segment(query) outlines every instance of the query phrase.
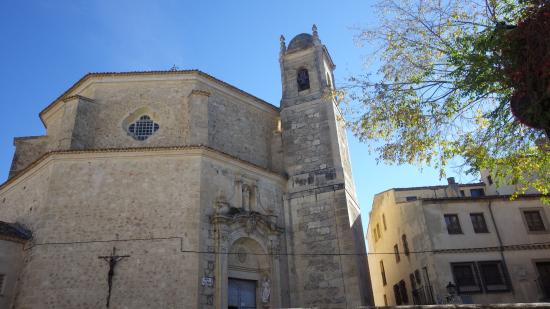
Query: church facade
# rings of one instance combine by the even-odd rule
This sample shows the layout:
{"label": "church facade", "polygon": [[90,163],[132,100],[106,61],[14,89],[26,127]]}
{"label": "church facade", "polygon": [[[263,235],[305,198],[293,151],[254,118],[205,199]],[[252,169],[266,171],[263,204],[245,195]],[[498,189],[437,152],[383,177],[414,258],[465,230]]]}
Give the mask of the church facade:
{"label": "church facade", "polygon": [[200,71],[183,70],[87,74],[41,112],[40,117],[48,133],[43,136],[15,138],[16,149],[9,179],[0,188],[0,220],[33,235],[30,239],[17,239],[17,246],[4,245],[13,238],[0,237],[2,256],[15,263],[10,274],[3,278],[4,308],[17,308],[280,308],[297,307],[352,308],[373,303],[359,208],[352,177],[345,131],[340,110],[329,94],[333,86],[334,65],[314,26],[312,34],[300,34],[286,45],[282,36],[280,57],[282,84],[282,100],[279,108]]}

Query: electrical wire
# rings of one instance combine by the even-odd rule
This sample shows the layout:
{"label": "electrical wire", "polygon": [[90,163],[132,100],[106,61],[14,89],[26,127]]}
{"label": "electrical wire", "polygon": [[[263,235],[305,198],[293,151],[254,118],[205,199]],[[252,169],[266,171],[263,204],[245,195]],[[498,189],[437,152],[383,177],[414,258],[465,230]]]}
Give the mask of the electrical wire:
{"label": "electrical wire", "polygon": [[[180,253],[203,254],[226,255],[237,255],[237,252],[223,252],[212,250],[200,251],[202,250],[189,250],[183,248],[184,237],[174,236],[171,237],[162,237],[140,238],[123,239],[101,240],[78,241],[70,242],[57,242],[31,243],[29,246],[24,248],[25,251],[30,250],[36,247],[44,246],[89,244],[98,243],[128,242],[135,241],[151,241],[174,240],[180,240]],[[311,252],[305,253],[281,253],[277,252],[267,253],[247,252],[246,254],[258,256],[358,256],[381,255],[396,255],[396,252],[373,252],[357,253],[353,252],[345,253],[315,253]],[[499,250],[501,246],[492,246],[488,247],[451,248],[431,250],[409,251],[409,254],[444,253],[449,251],[453,252],[460,251],[476,251]],[[541,246],[550,245],[550,241],[548,242],[530,243],[507,245],[502,246],[503,248],[533,246]]]}

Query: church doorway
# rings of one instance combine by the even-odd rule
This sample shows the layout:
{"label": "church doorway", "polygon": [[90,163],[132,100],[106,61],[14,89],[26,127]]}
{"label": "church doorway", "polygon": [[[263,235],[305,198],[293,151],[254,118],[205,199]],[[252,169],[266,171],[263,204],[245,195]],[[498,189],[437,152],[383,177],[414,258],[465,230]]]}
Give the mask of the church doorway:
{"label": "church doorway", "polygon": [[228,283],[228,309],[256,309],[256,281],[239,279],[229,278]]}

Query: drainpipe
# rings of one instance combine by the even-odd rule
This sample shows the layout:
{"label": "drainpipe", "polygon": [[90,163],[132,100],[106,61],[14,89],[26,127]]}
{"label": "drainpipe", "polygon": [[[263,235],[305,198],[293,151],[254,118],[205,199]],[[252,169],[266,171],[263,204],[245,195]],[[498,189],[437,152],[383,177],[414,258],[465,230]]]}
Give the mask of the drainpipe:
{"label": "drainpipe", "polygon": [[513,286],[508,271],[508,267],[506,262],[502,240],[495,220],[492,208],[492,202],[490,199],[488,206],[492,222],[497,236],[499,248],[499,250],[504,268],[504,274],[509,283],[510,288],[513,295],[515,296],[515,294]]}

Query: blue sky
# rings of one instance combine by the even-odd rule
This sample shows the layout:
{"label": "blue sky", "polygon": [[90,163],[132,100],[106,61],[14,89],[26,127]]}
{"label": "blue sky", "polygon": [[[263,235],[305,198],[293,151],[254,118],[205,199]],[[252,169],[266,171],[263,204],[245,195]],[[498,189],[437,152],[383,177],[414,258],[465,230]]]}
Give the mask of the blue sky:
{"label": "blue sky", "polygon": [[[278,106],[281,93],[278,57],[279,49],[279,35],[284,34],[288,43],[292,37],[302,32],[310,32],[312,24],[318,24],[320,38],[327,47],[337,67],[335,72],[336,84],[352,74],[364,72],[363,56],[368,53],[368,49],[357,47],[353,40],[357,27],[377,24],[371,1],[175,1],[170,0],[152,1],[131,0],[125,1],[25,1],[5,0],[0,5],[0,106],[4,116],[0,124],[0,182],[6,179],[13,154],[12,139],[16,136],[43,135],[45,131],[38,117],[38,113],[87,72],[150,70],[168,70],[174,65],[181,69],[199,69]],[[374,194],[392,187],[427,185],[440,183],[436,172],[428,168],[421,172],[418,167],[377,165],[374,154],[368,154],[368,145],[362,144],[350,136],[349,140],[353,170],[365,226]],[[458,179],[465,182],[473,179],[464,177]]]}

